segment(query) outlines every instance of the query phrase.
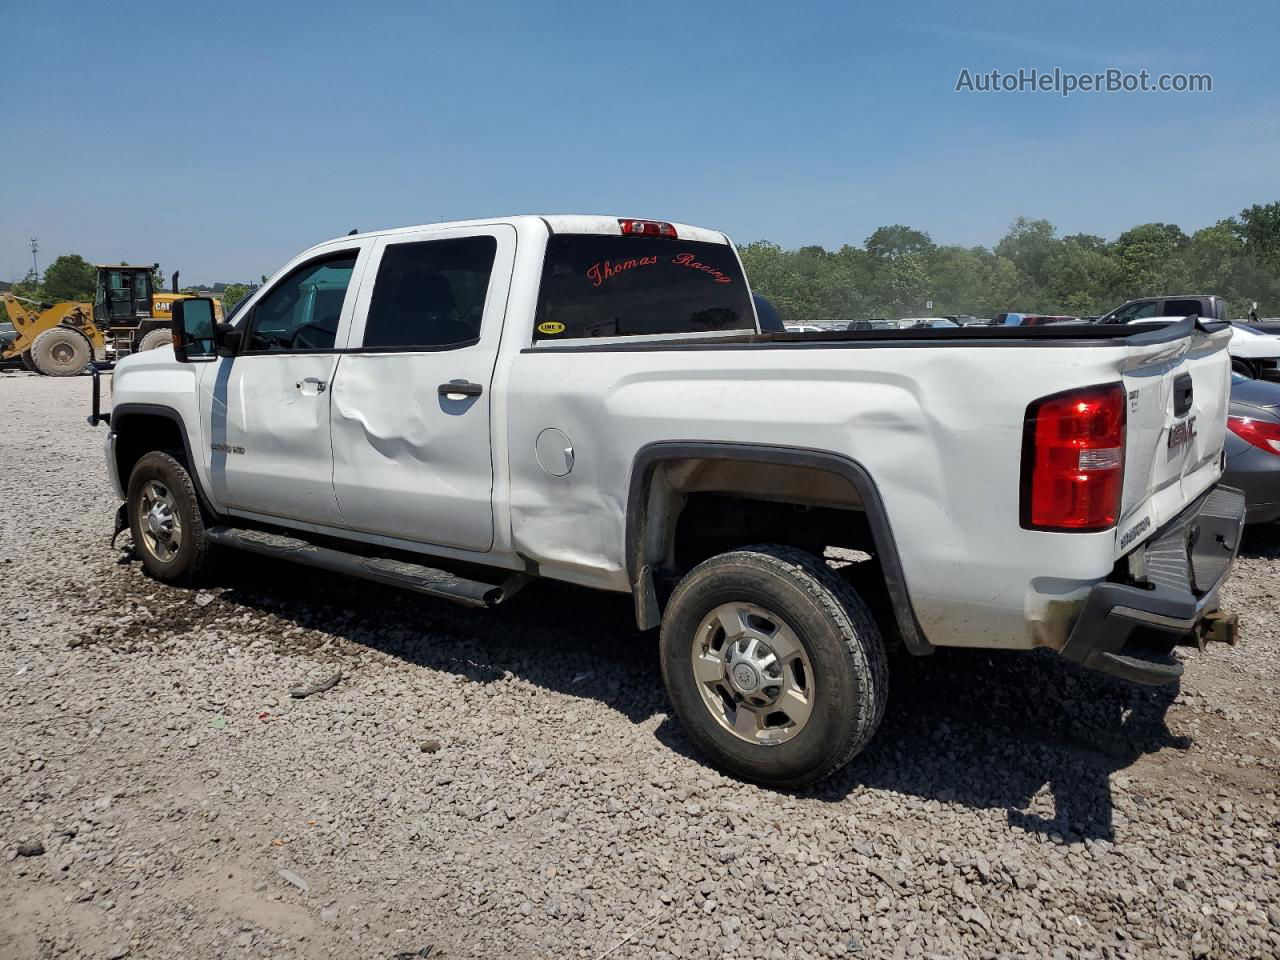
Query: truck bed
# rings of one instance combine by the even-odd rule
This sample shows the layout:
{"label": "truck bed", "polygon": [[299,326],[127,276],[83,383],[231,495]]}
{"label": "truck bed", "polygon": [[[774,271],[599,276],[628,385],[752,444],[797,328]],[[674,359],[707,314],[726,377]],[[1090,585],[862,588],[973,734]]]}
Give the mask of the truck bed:
{"label": "truck bed", "polygon": [[1212,333],[1228,325],[1184,319],[1162,326],[1144,326],[1139,333],[1128,325],[1071,324],[1019,327],[976,327],[805,332],[768,332],[749,334],[724,334],[701,337],[686,336],[603,338],[597,341],[539,342],[529,349],[543,351],[668,349],[685,346],[730,348],[751,345],[854,347],[882,344],[935,344],[954,343],[968,345],[991,343],[1006,345],[1013,343],[1068,346],[1111,345],[1119,339],[1142,345],[1178,340],[1194,329]]}

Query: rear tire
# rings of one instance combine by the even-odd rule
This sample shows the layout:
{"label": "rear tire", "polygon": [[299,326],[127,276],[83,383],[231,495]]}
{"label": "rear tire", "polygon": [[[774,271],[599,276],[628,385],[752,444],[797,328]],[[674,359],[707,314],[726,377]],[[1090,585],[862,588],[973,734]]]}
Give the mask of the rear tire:
{"label": "rear tire", "polygon": [[66,327],[55,327],[41,333],[35,340],[30,351],[32,362],[38,372],[46,376],[59,377],[75,376],[84,372],[93,358],[92,346],[81,333]]}
{"label": "rear tire", "polygon": [[173,583],[189,581],[200,571],[206,559],[208,546],[203,515],[194,484],[186,468],[170,454],[155,451],[143,455],[135,465],[129,479],[127,501],[129,525],[135,547],[148,574],[161,581]]}
{"label": "rear tire", "polygon": [[662,671],[674,710],[693,743],[718,766],[744,779],[784,788],[802,787],[827,776],[851,760],[869,742],[882,720],[888,693],[888,665],[883,641],[866,604],[820,557],[789,547],[765,545],[748,547],[711,558],[694,568],[677,586],[664,611],[660,643]]}
{"label": "rear tire", "polygon": [[20,356],[21,362],[25,369],[32,372],[39,373],[32,359],[30,350],[21,352]]}
{"label": "rear tire", "polygon": [[172,331],[164,328],[158,328],[150,331],[140,339],[136,352],[142,352],[158,348],[158,347],[171,345],[173,341]]}

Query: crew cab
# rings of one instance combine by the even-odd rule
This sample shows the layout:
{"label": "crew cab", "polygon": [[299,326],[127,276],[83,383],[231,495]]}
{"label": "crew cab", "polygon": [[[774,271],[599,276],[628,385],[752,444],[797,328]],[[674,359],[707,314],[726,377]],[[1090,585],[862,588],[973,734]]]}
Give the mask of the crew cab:
{"label": "crew cab", "polygon": [[[195,578],[211,545],[262,553],[479,607],[503,602],[532,579],[548,578],[631,596],[639,628],[660,628],[660,663],[674,711],[698,747],[733,775],[791,787],[824,777],[855,755],[874,734],[887,702],[890,646],[923,656],[942,646],[1056,651],[1068,659],[1145,684],[1175,681],[1183,667],[1136,647],[1235,638],[1232,619],[1218,611],[1218,590],[1235,557],[1244,515],[1243,497],[1220,484],[1227,408],[1229,331],[1188,319],[1153,330],[1119,326],[972,327],[764,333],[735,247],[721,232],[675,223],[600,216],[529,216],[427,225],[337,238],[298,254],[221,325],[207,299],[174,303],[174,346],[128,357],[115,368],[107,466],[144,569],[165,582]],[[836,570],[832,547],[870,558]]]}
{"label": "crew cab", "polygon": [[1227,321],[1228,317],[1227,303],[1222,297],[1214,295],[1183,295],[1140,298],[1127,301],[1101,317],[1096,322],[1102,324],[1125,324],[1152,318],[1197,316],[1205,320]]}

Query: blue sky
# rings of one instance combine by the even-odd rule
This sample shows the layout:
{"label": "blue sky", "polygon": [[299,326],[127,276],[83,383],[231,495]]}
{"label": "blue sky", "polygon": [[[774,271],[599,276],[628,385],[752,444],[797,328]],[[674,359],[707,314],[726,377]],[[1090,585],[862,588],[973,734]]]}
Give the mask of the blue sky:
{"label": "blue sky", "polygon": [[[247,279],[271,272],[302,247],[349,230],[524,212],[601,212],[675,219],[724,229],[739,241],[767,238],[785,245],[859,243],[879,225],[900,222],[926,230],[939,242],[993,244],[1017,215],[1047,217],[1063,231],[1114,235],[1137,222],[1174,221],[1190,231],[1280,195],[1280,89],[1274,68],[1280,8],[1273,0],[1226,3],[726,3],[345,3],[79,4],[48,1],[8,5],[2,106],[9,133],[0,174],[0,279],[20,278],[30,264],[28,238],[39,236],[42,266],[64,251],[99,260],[157,261],[189,282]],[[1107,69],[1211,73],[1212,94],[982,94],[953,92],[960,70],[1014,72],[1020,67],[1088,73]]]}

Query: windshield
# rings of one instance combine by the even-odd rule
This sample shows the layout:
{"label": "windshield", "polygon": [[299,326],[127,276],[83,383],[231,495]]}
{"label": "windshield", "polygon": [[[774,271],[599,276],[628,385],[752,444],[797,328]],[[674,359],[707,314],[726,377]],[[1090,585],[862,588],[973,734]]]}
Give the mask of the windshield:
{"label": "windshield", "polygon": [[756,317],[745,279],[733,248],[725,243],[694,242],[662,237],[590,235],[555,235],[548,241],[534,333],[535,340],[697,333],[756,330]]}

